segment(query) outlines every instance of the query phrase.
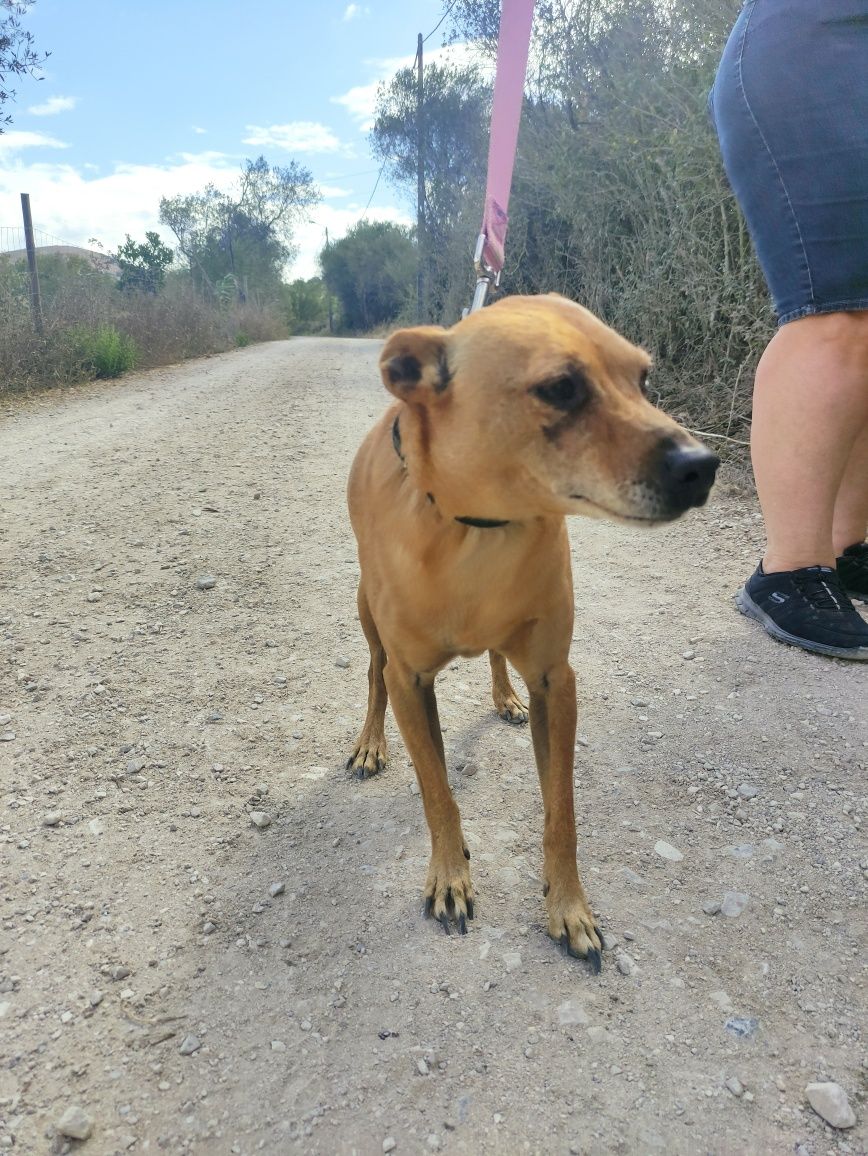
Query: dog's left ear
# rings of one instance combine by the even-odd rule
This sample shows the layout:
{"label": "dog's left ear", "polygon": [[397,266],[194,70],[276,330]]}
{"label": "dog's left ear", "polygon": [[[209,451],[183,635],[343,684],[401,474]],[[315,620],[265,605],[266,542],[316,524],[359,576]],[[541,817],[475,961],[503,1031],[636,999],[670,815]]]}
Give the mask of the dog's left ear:
{"label": "dog's left ear", "polygon": [[447,352],[447,331],[441,327],[425,326],[399,330],[388,339],[381,354],[379,365],[385,387],[401,400],[424,404],[434,396],[442,395],[451,383]]}

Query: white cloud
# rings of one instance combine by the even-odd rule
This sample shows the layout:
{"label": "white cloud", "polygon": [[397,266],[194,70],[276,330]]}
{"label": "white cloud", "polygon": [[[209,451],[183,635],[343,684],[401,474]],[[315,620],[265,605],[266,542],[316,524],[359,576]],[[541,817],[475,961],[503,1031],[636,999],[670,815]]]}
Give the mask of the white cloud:
{"label": "white cloud", "polygon": [[0,224],[8,226],[20,223],[20,191],[30,192],[35,228],[70,244],[86,246],[88,238],[96,236],[106,249],[113,249],[123,243],[126,233],[138,239],[148,230],[158,231],[168,243],[174,244],[174,238],[158,222],[160,197],[200,192],[209,182],[227,190],[236,180],[239,173],[238,160],[212,153],[199,156],[188,154],[178,163],[154,166],[138,165],[118,165],[111,173],[96,175],[88,168],[81,171],[70,165],[54,163],[4,163],[0,168]]}
{"label": "white cloud", "polygon": [[196,134],[203,135],[207,133],[207,130],[204,128],[196,125],[192,125],[192,131]]}
{"label": "white cloud", "polygon": [[78,99],[74,97],[54,96],[42,103],[30,107],[26,110],[30,115],[39,116],[48,116],[55,115],[61,112],[72,110],[76,105]]}
{"label": "white cloud", "polygon": [[370,8],[356,3],[349,3],[345,10],[342,19],[343,22],[350,22],[355,18],[362,15],[366,16],[370,16]]}
{"label": "white cloud", "polygon": [[249,136],[244,138],[243,143],[264,148],[278,148],[293,152],[310,153],[323,153],[346,152],[346,148],[328,126],[314,122],[298,121],[285,124],[266,127],[251,125],[246,126]]}
{"label": "white cloud", "polygon": [[[140,240],[149,229],[158,232],[170,246],[176,244],[171,232],[158,223],[160,198],[197,193],[210,183],[228,191],[238,179],[240,159],[215,152],[183,154],[177,161],[163,165],[118,165],[113,171],[101,174],[88,164],[79,169],[71,165],[55,163],[24,163],[21,158],[0,166],[0,226],[17,226],[20,222],[20,191],[30,192],[35,228],[70,244],[88,247],[88,239],[95,236],[107,250],[115,250],[128,234]],[[318,269],[318,255],[324,244],[326,226],[331,240],[337,240],[364,215],[364,203],[336,206],[328,200],[348,197],[349,191],[338,186],[322,186],[325,200],[311,210],[309,218],[296,228],[297,259],[287,275],[291,278],[316,276]],[[368,220],[390,220],[403,225],[412,224],[409,216],[398,208],[370,209]]]}
{"label": "white cloud", "polygon": [[[345,93],[331,98],[331,102],[344,107],[351,118],[357,122],[361,131],[366,133],[370,131],[374,124],[377,92],[381,83],[388,83],[399,70],[411,67],[416,59],[412,55],[401,57],[384,58],[366,61],[374,76],[370,83],[353,87]],[[492,71],[492,64],[484,59],[469,44],[459,43],[426,51],[424,58],[425,63],[450,64],[459,66],[475,63],[484,74]]]}
{"label": "white cloud", "polygon": [[37,132],[14,130],[0,134],[0,157],[6,162],[24,149],[39,148],[63,149],[69,147],[66,143]]}

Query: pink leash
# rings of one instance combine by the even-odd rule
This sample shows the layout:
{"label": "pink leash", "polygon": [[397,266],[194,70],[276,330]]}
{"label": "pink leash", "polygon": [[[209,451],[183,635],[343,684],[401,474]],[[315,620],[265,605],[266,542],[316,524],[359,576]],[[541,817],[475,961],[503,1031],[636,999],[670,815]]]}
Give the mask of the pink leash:
{"label": "pink leash", "polygon": [[498,285],[504,262],[504,252],[508,221],[507,213],[520,121],[535,0],[502,0],[502,5],[490,133],[487,184],[482,229],[477,242],[475,257],[477,284],[470,313],[482,307],[489,289]]}

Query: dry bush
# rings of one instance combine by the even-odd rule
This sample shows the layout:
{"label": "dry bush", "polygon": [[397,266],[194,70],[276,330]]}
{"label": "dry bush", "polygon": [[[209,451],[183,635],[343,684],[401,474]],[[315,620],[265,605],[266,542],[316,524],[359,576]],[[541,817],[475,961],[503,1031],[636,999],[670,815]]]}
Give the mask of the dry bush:
{"label": "dry bush", "polygon": [[0,260],[0,392],[72,384],[95,376],[92,353],[93,341],[111,329],[134,344],[137,368],[150,368],[232,349],[239,345],[286,337],[286,325],[277,312],[256,304],[220,304],[207,301],[183,278],[171,278],[164,291],[156,295],[132,291],[119,292],[115,279],[74,258],[51,258],[40,262],[40,276],[44,286],[44,333],[40,336],[33,331],[25,266]]}

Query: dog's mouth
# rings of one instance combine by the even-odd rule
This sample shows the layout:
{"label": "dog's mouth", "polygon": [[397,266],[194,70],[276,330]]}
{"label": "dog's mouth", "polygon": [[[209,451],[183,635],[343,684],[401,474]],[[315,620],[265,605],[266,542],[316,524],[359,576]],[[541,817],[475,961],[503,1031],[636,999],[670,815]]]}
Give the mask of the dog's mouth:
{"label": "dog's mouth", "polygon": [[664,513],[653,516],[643,516],[627,514],[620,511],[616,511],[580,494],[569,494],[569,500],[581,502],[591,506],[602,514],[615,520],[648,525],[652,525],[672,520],[676,515],[668,515]]}

